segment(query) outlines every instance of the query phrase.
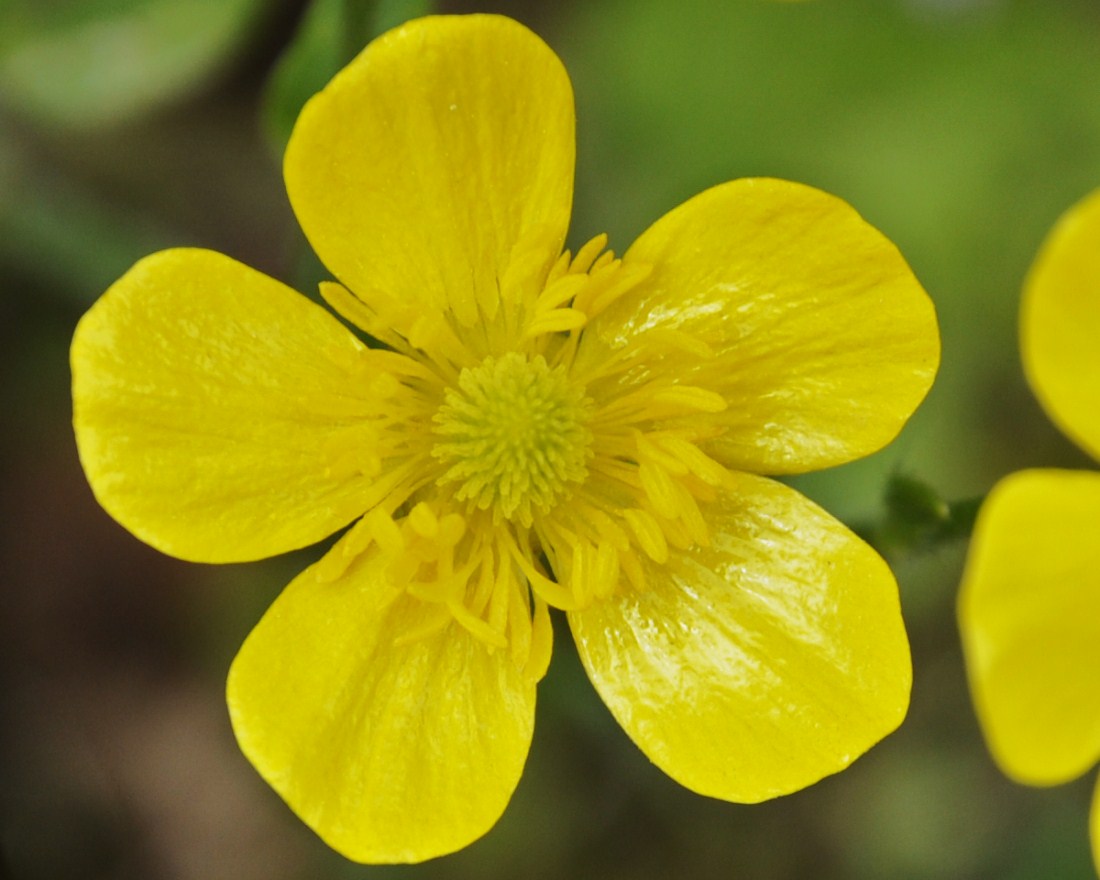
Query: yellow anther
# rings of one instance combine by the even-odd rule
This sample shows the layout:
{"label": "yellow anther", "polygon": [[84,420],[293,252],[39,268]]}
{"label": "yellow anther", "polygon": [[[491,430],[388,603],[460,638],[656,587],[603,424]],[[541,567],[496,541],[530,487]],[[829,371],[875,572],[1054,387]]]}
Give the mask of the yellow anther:
{"label": "yellow anther", "polygon": [[517,668],[522,670],[529,655],[532,630],[530,613],[527,601],[515,601],[510,603],[507,624],[507,637],[512,658]]}
{"label": "yellow anther", "polygon": [[683,496],[687,494],[663,467],[644,461],[639,465],[638,474],[642,487],[657,513],[669,519],[676,519],[682,514]]}
{"label": "yellow anther", "polygon": [[566,275],[547,286],[536,302],[535,309],[536,314],[557,308],[574,297],[588,282],[587,276],[581,275]]}
{"label": "yellow anther", "polygon": [[580,607],[571,591],[543,575],[523,553],[514,544],[509,547],[510,554],[528,581],[532,591],[549,604],[564,610],[576,610]]}
{"label": "yellow anther", "polygon": [[439,521],[435,514],[425,502],[418,502],[408,514],[408,522],[415,532],[424,538],[431,539],[435,538],[439,532]]}
{"label": "yellow anther", "polygon": [[400,529],[389,514],[380,507],[376,507],[367,514],[365,518],[372,537],[379,546],[386,552],[395,554],[403,552],[405,546],[405,542]]}
{"label": "yellow anther", "polygon": [[579,249],[569,268],[570,273],[588,273],[597,256],[605,249],[609,238],[606,233],[601,233],[590,240]]}
{"label": "yellow anther", "polygon": [[469,606],[473,614],[481,615],[487,606],[492,594],[496,580],[496,574],[494,570],[494,557],[491,549],[486,547],[480,560],[480,568],[473,595],[469,602]]}
{"label": "yellow anther", "polygon": [[659,564],[666,562],[668,557],[668,547],[664,532],[655,518],[645,510],[635,508],[623,510],[622,515],[637,538],[638,544],[649,557]]}
{"label": "yellow anther", "polygon": [[594,274],[616,260],[614,252],[610,250],[607,250],[600,255],[593,264],[589,270],[589,274]]}
{"label": "yellow anther", "polygon": [[526,663],[523,667],[524,676],[530,681],[537,682],[543,678],[548,668],[552,652],[553,630],[547,604],[539,598],[535,597],[533,614],[531,624],[531,635]]}
{"label": "yellow anther", "polygon": [[593,560],[589,545],[582,541],[577,541],[573,546],[571,565],[568,575],[569,589],[578,607],[584,607],[591,603],[594,593],[593,574],[590,570]]}
{"label": "yellow anther", "polygon": [[466,532],[466,523],[464,518],[456,513],[448,513],[439,520],[438,542],[443,546],[450,547],[456,545]]}
{"label": "yellow anther", "polygon": [[496,585],[490,599],[488,613],[488,624],[494,632],[503,633],[507,624],[508,610],[509,603],[515,590],[514,581],[510,575],[510,571],[505,568],[498,571],[498,577]]}
{"label": "yellow anther", "polygon": [[678,460],[692,473],[711,486],[728,485],[732,478],[730,472],[724,467],[701,451],[696,444],[674,434],[662,434],[653,436],[652,443]]}
{"label": "yellow anther", "polygon": [[446,604],[456,602],[461,598],[460,591],[461,584],[457,584],[455,579],[441,580],[409,581],[406,586],[407,592],[412,596],[426,602]]}
{"label": "yellow anther", "polygon": [[480,618],[475,616],[460,602],[455,601],[448,604],[448,608],[457,622],[478,638],[490,646],[496,648],[503,648],[507,646],[508,642],[501,630],[494,626],[492,622],[487,622]]}
{"label": "yellow anther", "polygon": [[605,599],[613,593],[618,582],[620,569],[619,554],[610,544],[600,543],[596,549],[594,563],[591,567],[592,586],[595,597],[599,599]]}
{"label": "yellow anther", "polygon": [[686,475],[689,471],[689,466],[674,455],[667,452],[640,431],[633,431],[638,454],[640,460],[648,461],[663,468],[670,474],[678,476]]}
{"label": "yellow anther", "polygon": [[685,491],[681,514],[681,520],[684,524],[693,543],[700,546],[710,546],[709,530],[695,499]]}
{"label": "yellow anther", "polygon": [[560,308],[539,313],[529,322],[524,332],[524,337],[531,338],[547,333],[564,332],[583,327],[589,317],[584,312],[571,308]]}
{"label": "yellow anther", "polygon": [[606,542],[618,550],[625,551],[629,549],[630,540],[626,531],[605,512],[591,505],[582,503],[575,506],[578,517],[590,524],[602,542]]}

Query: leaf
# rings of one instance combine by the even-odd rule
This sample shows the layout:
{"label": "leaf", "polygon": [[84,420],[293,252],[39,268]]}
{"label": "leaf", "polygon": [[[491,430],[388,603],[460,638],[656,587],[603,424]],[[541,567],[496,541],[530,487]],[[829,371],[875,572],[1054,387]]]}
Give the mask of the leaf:
{"label": "leaf", "polygon": [[37,0],[10,0],[0,5],[0,100],[40,122],[71,128],[85,128],[119,122],[186,93],[203,84],[240,44],[267,5],[261,0],[86,0],[80,3],[45,4]]}
{"label": "leaf", "polygon": [[278,154],[282,154],[301,108],[310,97],[324,87],[328,81],[376,36],[407,20],[429,13],[433,5],[429,0],[315,0],[310,5],[292,42],[279,61],[267,85],[264,100],[264,123],[270,141]]}
{"label": "leaf", "polygon": [[930,485],[914,477],[902,474],[894,474],[889,478],[884,491],[884,516],[878,521],[855,524],[852,528],[887,558],[896,558],[969,537],[983,497],[968,498],[952,502],[945,501]]}

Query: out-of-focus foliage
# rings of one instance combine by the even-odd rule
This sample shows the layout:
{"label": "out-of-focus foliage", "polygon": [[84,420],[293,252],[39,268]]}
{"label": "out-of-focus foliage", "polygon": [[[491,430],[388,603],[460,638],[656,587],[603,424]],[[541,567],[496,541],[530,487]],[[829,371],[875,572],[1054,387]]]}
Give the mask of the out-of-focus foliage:
{"label": "out-of-focus foliage", "polygon": [[431,12],[432,0],[314,0],[309,5],[292,42],[272,73],[264,100],[265,125],[277,154],[281,155],[300,110],[308,98],[318,91],[375,36],[404,21]]}
{"label": "out-of-focus foliage", "polygon": [[[610,228],[613,244],[624,247],[640,230],[640,223],[705,185],[740,175],[774,175],[800,180],[843,196],[895,241],[933,296],[940,313],[945,355],[935,389],[898,445],[876,461],[811,478],[823,491],[836,478],[830,508],[858,516],[894,467],[922,474],[952,498],[982,492],[1020,457],[1021,444],[985,443],[994,428],[1062,444],[1044,424],[1021,384],[1015,346],[1015,319],[1020,283],[1036,241],[1055,216],[1100,180],[1100,56],[1097,33],[1100,8],[1092,1],[947,3],[838,0],[805,4],[716,3],[700,0],[671,4],[656,0],[580,4],[578,16],[562,34],[561,50],[575,78],[580,105],[581,173],[579,215],[595,229]],[[993,379],[1021,402],[1015,411],[979,390]]]}
{"label": "out-of-focus foliage", "polygon": [[[5,0],[0,3],[0,259],[51,283],[58,292],[91,286],[93,296],[140,250],[165,245],[172,239],[165,219],[127,210],[88,188],[80,162],[103,146],[104,133],[129,125],[169,103],[188,97],[235,64],[274,6],[261,0]],[[60,172],[42,153],[68,152],[70,166]]]}
{"label": "out-of-focus foliage", "polygon": [[193,89],[210,76],[214,68],[227,62],[232,52],[250,37],[252,27],[265,5],[263,0],[8,0],[0,6],[0,99],[45,124],[80,127],[116,123]]}

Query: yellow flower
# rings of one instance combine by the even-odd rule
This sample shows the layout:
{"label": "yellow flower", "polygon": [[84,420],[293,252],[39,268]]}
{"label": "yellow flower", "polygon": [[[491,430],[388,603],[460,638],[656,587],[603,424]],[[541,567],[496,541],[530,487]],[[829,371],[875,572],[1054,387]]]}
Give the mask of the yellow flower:
{"label": "yellow flower", "polygon": [[695,792],[749,803],[794,791],[843,768],[902,721],[912,676],[895,583],[883,560],[840,524],[788,487],[755,474],[790,474],[850,461],[889,443],[927,391],[939,360],[934,308],[895,248],[842,201],[805,186],[774,180],[740,180],[710,189],[664,216],[617,259],[601,234],[572,254],[562,251],[573,196],[574,114],[570,82],[557,56],[525,27],[497,15],[419,19],[376,40],[304,108],[286,152],[284,173],[292,206],[315,250],[339,282],[321,285],[334,311],[383,345],[369,348],[325,309],[224,255],[175,249],[142,259],[82,319],[72,347],[76,435],[85,470],[102,506],[137,536],[173,556],[212,563],[255,559],[302,547],[354,522],[329,552],[288,586],[245,642],[229,673],[228,703],[242,751],[291,807],[333,847],[357,861],[417,861],[458,849],[484,834],[501,814],[520,776],[532,735],[536,688],[551,656],[550,607],[564,610],[590,680],[629,735],[656,764]]}
{"label": "yellow flower", "polygon": [[[1100,473],[1047,469],[1014,473],[997,484],[984,504],[977,521],[959,597],[959,619],[969,679],[978,717],[993,757],[1008,776],[1027,785],[1055,785],[1078,777],[1100,759],[1100,551],[1096,542],[1100,518]],[[1094,458],[1100,459],[1100,193],[1099,189],[1062,216],[1042,246],[1025,283],[1021,312],[1021,352],[1026,375],[1044,410],[1063,431]],[[1094,859],[1100,871],[1100,787],[1093,798],[1091,834]]]}

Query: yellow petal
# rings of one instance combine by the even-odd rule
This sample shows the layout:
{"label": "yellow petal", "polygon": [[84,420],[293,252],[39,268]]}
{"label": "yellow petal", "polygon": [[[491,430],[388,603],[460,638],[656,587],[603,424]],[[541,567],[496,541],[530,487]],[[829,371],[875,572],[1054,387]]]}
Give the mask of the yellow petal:
{"label": "yellow petal", "polygon": [[382,309],[387,301],[420,310],[449,306],[465,325],[477,320],[477,303],[492,305],[510,259],[529,258],[532,247],[547,267],[558,255],[568,225],[574,162],[574,116],[571,86],[559,59],[536,35],[510,19],[491,14],[417,19],[376,39],[304,108],[288,145],[284,168],[289,197],[304,231],[325,265],[357,296]]}
{"label": "yellow petal", "polygon": [[711,533],[711,546],[672,552],[663,567],[641,557],[649,587],[645,592],[622,590],[610,599],[568,615],[581,657],[597,690],[631,738],[665,772],[695,792],[732,801],[754,802],[795,791],[843,768],[899,725],[907,710],[911,677],[909,651],[893,577],[883,561],[847,529],[793,490],[763,478],[738,474],[730,491],[703,508]]}
{"label": "yellow petal", "polygon": [[175,556],[211,563],[259,558],[309,544],[333,532],[363,511],[362,498],[369,481],[362,473],[334,466],[334,432],[359,419],[364,382],[360,364],[364,347],[326,311],[276,281],[222,255],[202,250],[179,249],[161,252],[140,261],[105,293],[79,323],[71,348],[75,433],[83,466],[98,500],[112,516],[143,540]]}
{"label": "yellow petal", "polygon": [[248,637],[229,670],[228,699],[233,727],[243,752],[291,808],[331,846],[352,860],[375,863],[416,862],[460,849],[488,831],[502,813],[520,777],[533,733],[535,684],[519,670],[508,650],[494,650],[454,622],[433,633],[430,618],[437,607],[413,599],[384,580],[376,557],[368,554],[334,582],[320,579],[315,565],[290,584]]}
{"label": "yellow petal", "polygon": [[780,180],[746,178],[714,187],[668,213],[645,232],[624,256],[624,266],[637,262],[652,265],[650,277],[588,325],[617,346],[648,330],[684,332],[714,350],[713,358],[693,356],[669,348],[663,360],[648,365],[674,374],[681,383],[707,387],[725,397],[727,408],[703,419],[729,429],[706,449],[729,467],[764,473],[794,473],[835,465],[873,452],[892,440],[929,389],[939,362],[938,330],[933,306],[897,249],[843,201],[812,188]]}
{"label": "yellow petal", "polygon": [[1051,470],[1018,472],[999,483],[985,502],[976,524],[959,599],[959,619],[967,668],[977,714],[993,756],[1007,775],[1029,784],[1055,784],[1077,777],[1100,758],[1100,587],[1100,553],[1095,540],[1100,517],[1100,474]]}
{"label": "yellow petal", "polygon": [[1023,364],[1033,389],[1049,415],[1065,433],[1095,457],[1100,458],[1100,316],[1100,190],[1096,191],[1064,214],[1045,241],[1026,279],[1021,310],[1021,344]]}

